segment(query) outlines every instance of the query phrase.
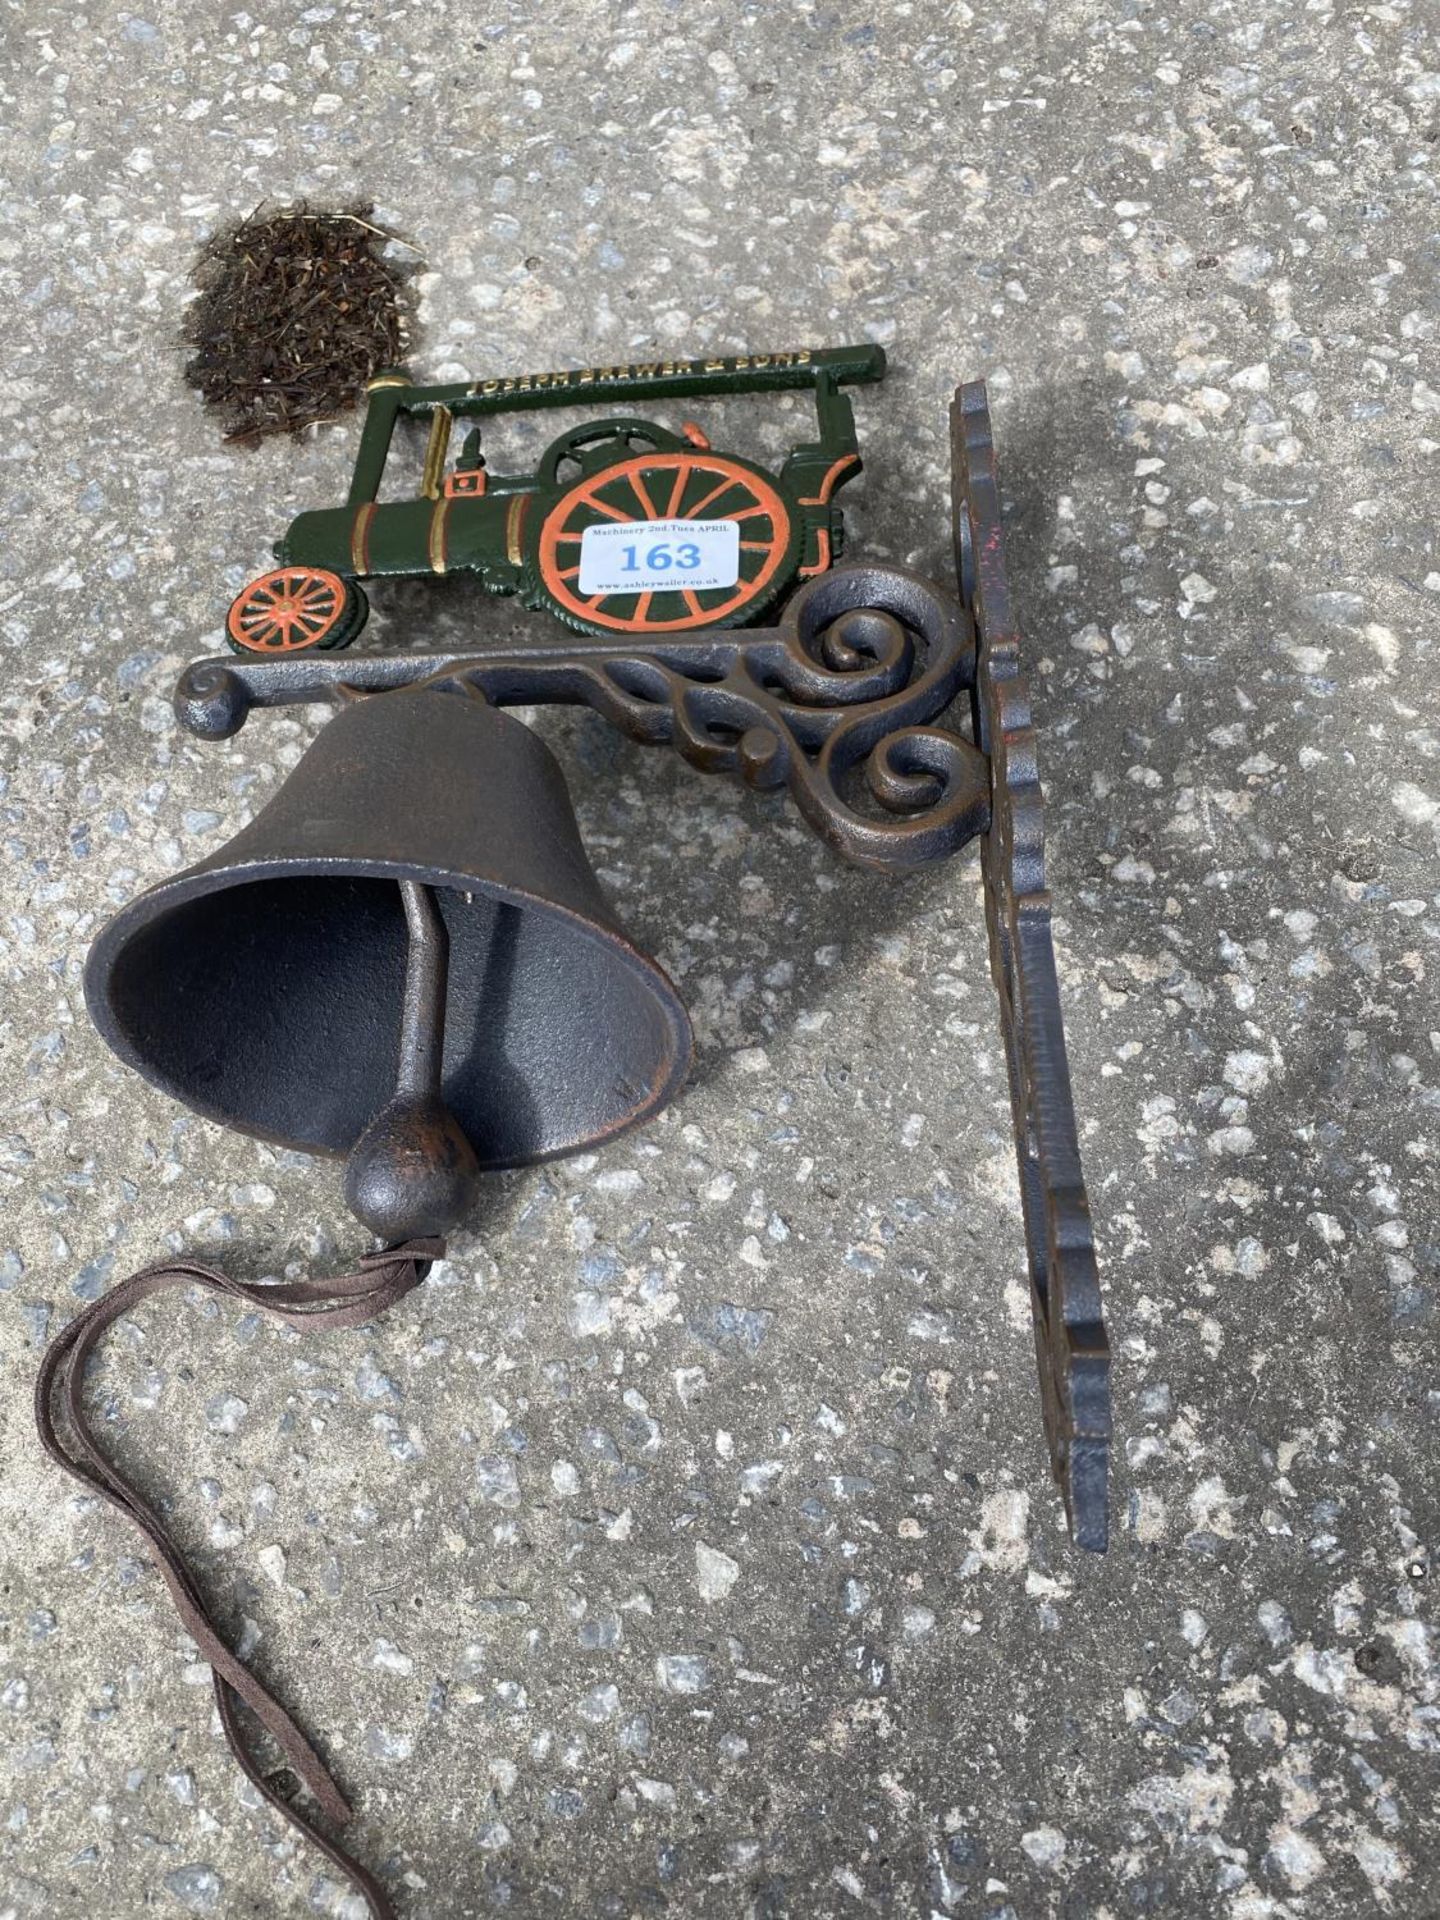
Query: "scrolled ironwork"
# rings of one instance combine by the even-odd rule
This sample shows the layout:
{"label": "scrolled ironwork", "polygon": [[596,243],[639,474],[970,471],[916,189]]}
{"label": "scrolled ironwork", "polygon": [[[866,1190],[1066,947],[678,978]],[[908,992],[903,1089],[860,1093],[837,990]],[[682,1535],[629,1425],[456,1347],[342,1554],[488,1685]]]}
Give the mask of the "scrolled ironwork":
{"label": "scrolled ironwork", "polygon": [[702,772],[733,775],[757,790],[787,787],[802,815],[826,844],[851,861],[878,868],[907,868],[949,856],[984,829],[990,813],[986,758],[966,738],[935,723],[974,684],[975,646],[970,620],[955,599],[905,569],[849,565],[817,577],[800,589],[774,628],[712,630],[615,642],[575,638],[444,654],[299,654],[273,659],[211,659],[188,668],[177,687],[176,710],[184,726],[203,738],[225,738],[239,730],[252,708],[420,688],[454,688],[500,705],[586,705],[642,745],[669,745]]}

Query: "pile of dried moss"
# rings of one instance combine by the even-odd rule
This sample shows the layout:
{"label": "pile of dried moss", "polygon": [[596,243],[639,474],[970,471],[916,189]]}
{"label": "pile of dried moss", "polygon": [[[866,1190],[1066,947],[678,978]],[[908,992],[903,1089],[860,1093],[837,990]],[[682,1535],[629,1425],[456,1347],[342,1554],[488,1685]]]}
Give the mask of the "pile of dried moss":
{"label": "pile of dried moss", "polygon": [[411,271],[383,257],[391,235],[374,223],[368,204],[327,211],[300,204],[279,210],[263,209],[216,234],[201,250],[193,275],[200,292],[187,317],[183,340],[196,351],[185,370],[186,378],[222,416],[227,440],[252,446],[273,433],[296,433],[353,407],[373,373],[405,358],[414,314],[406,285]]}

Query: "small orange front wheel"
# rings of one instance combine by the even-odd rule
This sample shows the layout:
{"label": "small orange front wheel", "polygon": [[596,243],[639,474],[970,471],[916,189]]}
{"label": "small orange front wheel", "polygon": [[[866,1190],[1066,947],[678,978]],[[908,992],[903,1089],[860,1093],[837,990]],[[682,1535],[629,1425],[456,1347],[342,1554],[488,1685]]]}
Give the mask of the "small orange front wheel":
{"label": "small orange front wheel", "polygon": [[267,656],[315,649],[332,650],[348,646],[363,627],[369,609],[365,596],[355,583],[327,570],[292,566],[277,569],[252,581],[231,604],[225,628],[230,646],[238,652]]}

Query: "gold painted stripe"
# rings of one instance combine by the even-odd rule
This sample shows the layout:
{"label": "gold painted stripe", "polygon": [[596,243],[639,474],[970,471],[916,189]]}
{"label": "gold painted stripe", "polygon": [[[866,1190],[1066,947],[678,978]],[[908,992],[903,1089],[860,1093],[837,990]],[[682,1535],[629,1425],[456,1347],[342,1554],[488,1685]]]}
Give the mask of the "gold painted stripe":
{"label": "gold painted stripe", "polygon": [[524,516],[529,496],[521,494],[513,497],[507,511],[506,522],[506,546],[507,558],[512,565],[518,567],[522,564],[521,536]]}
{"label": "gold painted stripe", "polygon": [[408,387],[414,384],[409,376],[401,373],[378,375],[366,383],[366,394],[387,388]]}
{"label": "gold painted stripe", "polygon": [[428,540],[429,563],[433,572],[443,575],[446,571],[446,524],[451,503],[448,496],[437,501],[431,515]]}
{"label": "gold painted stripe", "polygon": [[351,564],[357,574],[368,574],[369,566],[368,542],[370,525],[378,504],[372,501],[365,504],[358,509],[352,524],[351,543]]}
{"label": "gold painted stripe", "polygon": [[439,497],[444,467],[452,425],[452,413],[449,407],[441,405],[433,409],[431,427],[424,460],[420,490],[423,497],[434,499]]}

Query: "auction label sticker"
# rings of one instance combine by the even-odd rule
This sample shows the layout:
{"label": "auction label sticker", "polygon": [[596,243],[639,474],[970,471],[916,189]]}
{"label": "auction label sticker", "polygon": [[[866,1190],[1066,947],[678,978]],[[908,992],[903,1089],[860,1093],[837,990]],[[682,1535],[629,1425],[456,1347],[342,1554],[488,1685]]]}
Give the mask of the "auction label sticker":
{"label": "auction label sticker", "polygon": [[734,520],[672,520],[596,524],[583,530],[578,588],[582,595],[726,588],[735,586],[739,579],[739,522]]}

